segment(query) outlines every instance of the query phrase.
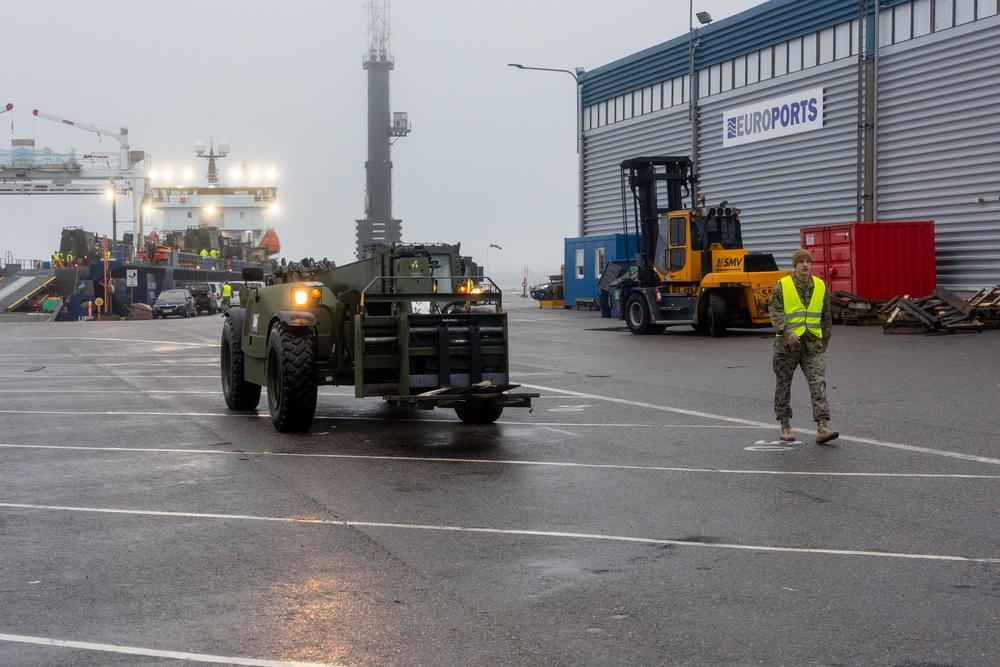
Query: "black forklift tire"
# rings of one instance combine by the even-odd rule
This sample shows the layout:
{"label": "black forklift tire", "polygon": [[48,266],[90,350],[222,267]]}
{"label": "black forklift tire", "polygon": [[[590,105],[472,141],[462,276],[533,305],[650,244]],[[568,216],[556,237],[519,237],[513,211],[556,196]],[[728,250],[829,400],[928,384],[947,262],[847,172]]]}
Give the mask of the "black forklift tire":
{"label": "black forklift tire", "polygon": [[663,329],[662,325],[656,325],[651,322],[651,317],[648,304],[644,296],[640,294],[631,294],[626,301],[626,322],[629,329],[634,335],[643,335],[660,333]]}
{"label": "black forklift tire", "polygon": [[727,325],[727,311],[725,299],[719,293],[713,293],[709,295],[708,320],[708,327],[711,337],[722,337],[726,335]]}
{"label": "black forklift tire", "polygon": [[456,413],[463,423],[472,424],[487,425],[496,422],[502,414],[503,410],[503,405],[487,404],[479,404],[472,403],[455,407]]}
{"label": "black forklift tire", "polygon": [[244,378],[244,354],[241,348],[240,332],[236,328],[231,318],[226,318],[223,327],[220,364],[221,368],[223,394],[228,407],[233,410],[253,410],[258,406],[261,394],[261,386],[253,383],[247,382]]}
{"label": "black forklift tire", "polygon": [[701,335],[705,335],[709,333],[708,302],[703,298],[698,304],[696,322],[691,325],[696,332]]}
{"label": "black forklift tire", "polygon": [[279,432],[308,432],[314,418],[317,399],[316,356],[314,341],[307,333],[280,323],[272,328],[268,340],[266,363],[266,375],[269,412],[274,426]]}

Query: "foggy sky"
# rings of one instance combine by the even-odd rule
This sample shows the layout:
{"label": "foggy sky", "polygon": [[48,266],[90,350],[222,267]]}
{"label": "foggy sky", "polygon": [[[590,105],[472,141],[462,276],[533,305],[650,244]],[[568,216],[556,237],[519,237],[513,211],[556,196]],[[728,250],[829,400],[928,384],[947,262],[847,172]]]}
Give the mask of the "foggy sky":
{"label": "foggy sky", "polygon": [[[150,153],[154,167],[191,167],[202,183],[208,163],[195,157],[193,143],[228,140],[232,151],[222,167],[249,160],[277,168],[280,213],[276,227],[286,259],[325,256],[342,264],[354,260],[355,220],[364,216],[367,75],[361,61],[368,48],[368,7],[360,0],[256,0],[166,1],[96,0],[80,2],[0,0],[5,59],[0,73],[0,107],[13,102],[14,111],[0,115],[0,147],[10,149],[10,139],[35,138],[36,146],[61,153],[117,150],[117,141],[32,116],[33,109],[112,129],[128,127],[131,149]],[[489,272],[503,286],[520,285],[525,267],[533,284],[560,270],[564,238],[577,236],[576,85],[569,74],[515,70],[506,63],[563,69],[593,69],[687,32],[689,4],[684,0],[391,0],[391,111],[408,111],[413,133],[393,144],[393,217],[402,220],[404,242],[461,242],[463,251],[485,266],[489,244]],[[0,258],[47,259],[56,249],[63,226],[79,226],[96,233],[111,233],[110,203],[98,196],[5,196],[0,196]],[[760,4],[763,0],[695,0],[694,11],[708,11],[716,21]],[[130,201],[120,198],[118,234],[130,229]]]}

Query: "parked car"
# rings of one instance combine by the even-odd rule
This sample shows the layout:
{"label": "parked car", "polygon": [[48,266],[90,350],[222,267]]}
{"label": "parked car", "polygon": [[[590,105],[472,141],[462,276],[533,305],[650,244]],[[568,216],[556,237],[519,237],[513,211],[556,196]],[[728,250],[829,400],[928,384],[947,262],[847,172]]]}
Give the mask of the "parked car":
{"label": "parked car", "polygon": [[209,314],[215,314],[219,310],[214,290],[211,283],[205,282],[189,282],[183,286],[190,291],[195,300],[196,308],[197,312],[206,312]]}
{"label": "parked car", "polygon": [[155,301],[152,307],[152,314],[153,318],[161,317],[165,318],[171,315],[175,315],[183,317],[193,317],[197,315],[195,299],[189,290],[181,288],[162,291]]}

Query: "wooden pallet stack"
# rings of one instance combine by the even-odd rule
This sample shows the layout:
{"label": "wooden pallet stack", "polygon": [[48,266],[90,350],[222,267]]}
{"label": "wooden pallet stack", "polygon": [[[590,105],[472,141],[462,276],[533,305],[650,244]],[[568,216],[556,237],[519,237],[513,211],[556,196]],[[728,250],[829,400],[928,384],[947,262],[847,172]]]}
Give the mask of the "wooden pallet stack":
{"label": "wooden pallet stack", "polygon": [[880,310],[887,302],[870,300],[844,291],[834,291],[829,299],[833,321],[837,324],[860,325],[874,325],[881,324],[883,320],[880,314]]}
{"label": "wooden pallet stack", "polygon": [[976,296],[981,296],[980,300],[977,305],[942,287],[937,287],[931,295],[917,299],[911,299],[907,296],[898,296],[891,300],[879,311],[884,320],[883,327],[884,333],[928,333],[941,334],[968,331],[981,332],[987,325],[980,316],[981,307],[979,303],[986,303],[985,310],[996,309],[1000,296],[998,288],[989,292],[983,291]]}
{"label": "wooden pallet stack", "polygon": [[991,328],[1000,328],[1000,284],[992,288],[981,290],[968,299],[969,302],[973,307],[978,318]]}

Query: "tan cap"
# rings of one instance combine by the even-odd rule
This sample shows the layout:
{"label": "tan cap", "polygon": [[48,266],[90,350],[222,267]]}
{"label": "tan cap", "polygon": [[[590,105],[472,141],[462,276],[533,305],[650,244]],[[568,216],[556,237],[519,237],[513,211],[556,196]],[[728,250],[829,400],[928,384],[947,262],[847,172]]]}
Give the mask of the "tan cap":
{"label": "tan cap", "polygon": [[804,249],[800,248],[793,253],[792,258],[792,264],[794,268],[800,260],[801,261],[804,259],[808,259],[812,262],[812,256],[810,252]]}

